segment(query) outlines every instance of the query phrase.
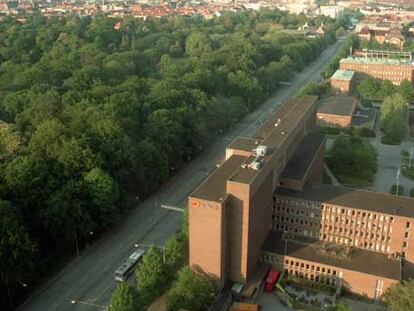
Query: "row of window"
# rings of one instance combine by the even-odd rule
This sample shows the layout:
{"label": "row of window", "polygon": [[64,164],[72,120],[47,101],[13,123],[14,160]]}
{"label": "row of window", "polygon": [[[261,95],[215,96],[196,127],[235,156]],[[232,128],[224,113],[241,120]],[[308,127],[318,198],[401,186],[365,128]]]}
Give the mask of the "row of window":
{"label": "row of window", "polygon": [[[285,259],[283,263],[283,268],[286,273],[297,276],[299,278],[334,286],[336,285],[338,277],[341,277],[340,273],[336,270],[330,268],[324,267],[318,265],[306,263],[300,261],[289,259]],[[280,262],[276,256],[265,253],[262,252],[261,261],[267,264],[273,264],[278,266],[282,266],[282,262]]]}
{"label": "row of window", "polygon": [[[347,245],[370,250],[386,253],[390,253],[390,247],[388,244],[390,240],[389,238],[385,239],[382,241],[374,240],[370,240],[366,238],[359,239],[357,236],[352,238],[334,235],[333,234],[317,232],[310,230],[287,226],[285,225],[273,224],[272,228],[276,231],[281,231],[296,235],[307,237],[334,243]],[[407,247],[406,241],[403,244],[403,248]]]}

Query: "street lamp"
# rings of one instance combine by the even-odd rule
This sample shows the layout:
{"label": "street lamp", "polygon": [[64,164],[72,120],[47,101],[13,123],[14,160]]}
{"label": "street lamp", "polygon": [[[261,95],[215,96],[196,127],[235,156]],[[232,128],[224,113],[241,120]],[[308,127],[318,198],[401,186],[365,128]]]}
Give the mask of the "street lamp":
{"label": "street lamp", "polygon": [[77,300],[71,300],[71,304],[81,304],[95,307],[100,308],[105,311],[109,311],[109,307],[112,305],[106,306],[108,305],[102,305],[89,302],[85,301]]}

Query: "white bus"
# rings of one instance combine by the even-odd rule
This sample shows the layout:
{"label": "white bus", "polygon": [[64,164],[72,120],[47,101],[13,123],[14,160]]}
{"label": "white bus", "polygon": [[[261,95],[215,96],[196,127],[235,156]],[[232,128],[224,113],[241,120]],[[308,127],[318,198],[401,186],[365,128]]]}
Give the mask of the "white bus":
{"label": "white bus", "polygon": [[122,282],[126,280],[140,262],[146,252],[146,250],[141,248],[138,248],[135,252],[131,254],[128,258],[115,272],[115,280],[118,281]]}

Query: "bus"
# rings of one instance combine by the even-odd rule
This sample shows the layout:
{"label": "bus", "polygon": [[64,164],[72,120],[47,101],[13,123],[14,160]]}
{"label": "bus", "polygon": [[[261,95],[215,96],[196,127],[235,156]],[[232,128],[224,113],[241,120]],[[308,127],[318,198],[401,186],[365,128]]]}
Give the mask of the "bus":
{"label": "bus", "polygon": [[141,248],[138,248],[135,252],[131,254],[128,258],[115,272],[115,280],[121,282],[125,281],[141,261],[143,257],[146,252],[146,250]]}

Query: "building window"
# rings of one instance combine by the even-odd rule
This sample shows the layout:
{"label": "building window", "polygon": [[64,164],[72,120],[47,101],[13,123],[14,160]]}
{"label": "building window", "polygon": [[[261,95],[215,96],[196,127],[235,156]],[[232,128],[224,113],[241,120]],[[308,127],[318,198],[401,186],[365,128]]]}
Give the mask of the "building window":
{"label": "building window", "polygon": [[406,224],[406,228],[410,228],[410,222],[407,222]]}
{"label": "building window", "polygon": [[407,242],[403,242],[403,248],[406,248],[407,246]]}
{"label": "building window", "polygon": [[408,238],[409,233],[407,232],[405,232],[404,237],[404,238]]}

